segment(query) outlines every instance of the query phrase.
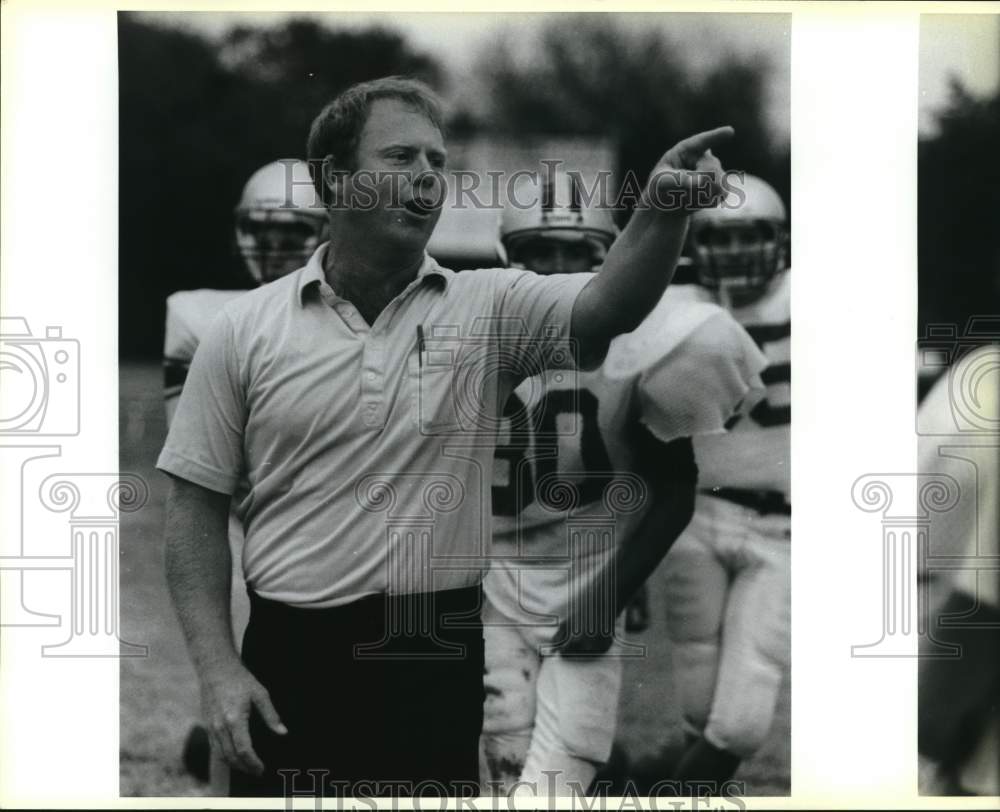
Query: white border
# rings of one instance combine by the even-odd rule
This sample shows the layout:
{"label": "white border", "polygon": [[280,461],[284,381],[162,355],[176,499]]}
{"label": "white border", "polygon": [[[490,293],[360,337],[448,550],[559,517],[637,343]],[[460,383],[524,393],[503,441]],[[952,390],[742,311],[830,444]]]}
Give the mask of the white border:
{"label": "white border", "polygon": [[[938,807],[943,802],[915,795],[915,670],[911,661],[852,661],[849,647],[878,636],[881,594],[878,516],[859,513],[850,501],[850,484],[863,472],[914,470],[912,357],[916,303],[916,164],[918,11],[997,13],[999,4],[903,5],[713,4],[709,8],[726,11],[793,12],[793,74],[794,356],[793,466],[796,508],[794,522],[793,796],[757,804],[772,807]],[[56,325],[81,342],[85,433],[63,447],[64,470],[117,470],[117,410],[117,158],[116,19],[114,10],[73,11],[9,1],[3,6],[3,225],[2,312]],[[0,635],[0,683],[3,725],[0,735],[0,802],[4,806],[154,806],[152,799],[118,799],[118,662],[43,660],[38,653],[44,632],[6,629]],[[249,806],[244,802],[201,799],[164,801],[163,806]],[[2,496],[4,510],[18,509],[5,475]],[[204,10],[237,7],[229,2],[172,5]],[[669,10],[705,10],[706,3],[676,3]],[[345,4],[300,3],[300,9],[345,8]],[[626,3],[613,10],[653,10],[649,4]],[[610,10],[606,3],[575,3],[571,7]],[[509,10],[542,8],[534,2],[506,5]],[[406,3],[381,3],[382,8],[413,9]],[[989,798],[965,804],[991,809]]]}

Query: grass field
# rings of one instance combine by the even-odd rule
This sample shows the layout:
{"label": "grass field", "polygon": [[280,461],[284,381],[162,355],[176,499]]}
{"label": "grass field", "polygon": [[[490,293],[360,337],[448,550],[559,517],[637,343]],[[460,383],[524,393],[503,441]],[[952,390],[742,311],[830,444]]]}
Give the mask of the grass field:
{"label": "grass field", "polygon": [[[163,571],[163,519],[166,479],[152,467],[165,435],[160,368],[155,364],[122,363],[120,374],[120,470],[142,475],[150,485],[150,502],[138,512],[122,515],[121,620],[123,639],[149,646],[149,657],[122,660],[120,703],[120,793],[124,796],[192,796],[209,794],[208,787],[185,774],[180,759],[185,734],[199,716],[199,697],[195,674],[167,593]],[[649,629],[634,639],[647,645],[647,657],[627,660],[621,704],[619,737],[632,757],[656,750],[662,744],[680,738],[667,649],[664,641],[662,600],[655,594],[650,597],[654,617]],[[790,690],[786,674],[775,724],[764,749],[743,765],[735,778],[745,782],[749,796],[788,795],[790,780]]]}

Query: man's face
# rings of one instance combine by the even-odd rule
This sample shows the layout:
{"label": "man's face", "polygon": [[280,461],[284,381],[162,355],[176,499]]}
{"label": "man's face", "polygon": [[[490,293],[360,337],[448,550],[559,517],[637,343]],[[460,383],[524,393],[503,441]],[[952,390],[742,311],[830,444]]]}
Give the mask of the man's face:
{"label": "man's face", "polygon": [[363,231],[365,239],[398,244],[402,248],[423,250],[439,218],[444,197],[443,172],[446,155],[441,132],[423,113],[397,99],[379,99],[373,103],[359,139],[355,159],[356,170],[348,182],[349,206],[347,221]]}
{"label": "man's face", "polygon": [[578,273],[591,271],[594,264],[594,248],[583,239],[571,241],[542,237],[534,237],[527,239],[517,247],[516,261],[527,269],[543,275],[562,273]]}

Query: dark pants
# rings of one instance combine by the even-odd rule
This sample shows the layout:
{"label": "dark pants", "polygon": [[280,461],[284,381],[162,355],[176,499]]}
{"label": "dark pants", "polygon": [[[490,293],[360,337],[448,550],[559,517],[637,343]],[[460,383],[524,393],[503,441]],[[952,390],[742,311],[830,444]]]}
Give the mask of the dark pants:
{"label": "dark pants", "polygon": [[[918,677],[918,748],[921,753],[936,760],[947,770],[958,770],[974,749],[991,719],[991,711],[1000,701],[1000,610],[962,590],[953,590],[933,620],[931,635],[935,642],[959,647],[961,654],[950,657],[925,656],[920,662]],[[927,637],[920,639],[926,655],[934,652]],[[940,582],[934,585],[940,589],[951,588]],[[941,623],[948,618],[952,623]]]}
{"label": "dark pants", "polygon": [[407,596],[377,596],[332,609],[298,609],[251,595],[251,613],[241,652],[245,665],[266,688],[289,733],[283,736],[272,733],[255,711],[251,720],[252,745],[267,768],[261,778],[232,771],[230,796],[242,797],[320,794],[324,796],[475,795],[478,784],[478,743],[482,725],[484,647],[480,615],[481,591],[479,587]]}

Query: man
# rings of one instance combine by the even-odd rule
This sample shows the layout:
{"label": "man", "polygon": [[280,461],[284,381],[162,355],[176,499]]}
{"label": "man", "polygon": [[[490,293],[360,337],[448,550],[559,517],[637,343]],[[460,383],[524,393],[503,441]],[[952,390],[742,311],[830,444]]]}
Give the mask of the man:
{"label": "man", "polygon": [[719,786],[763,744],[770,729],[783,678],[790,661],[790,275],[787,266],[788,237],[784,204],[773,188],[761,179],[747,174],[720,207],[693,215],[689,249],[700,284],[673,289],[693,301],[714,301],[723,304],[758,344],[770,363],[762,375],[768,395],[748,413],[735,419],[728,433],[694,438],[700,481],[694,517],[663,562],[667,623],[685,729],[685,749],[677,764],[667,763],[669,750],[634,766],[637,783],[648,788],[663,777],[681,781],[714,781]]}
{"label": "man", "polygon": [[[235,769],[230,791],[236,795],[349,792],[387,795],[418,792],[426,783],[440,792],[462,792],[478,785],[478,742],[482,717],[482,630],[478,617],[481,571],[489,545],[488,495],[497,406],[531,368],[598,364],[613,336],[636,327],[666,285],[680,252],[690,210],[716,200],[722,168],[709,150],[733,134],[728,127],[686,139],[663,156],[644,194],[647,202],[597,276],[540,277],[516,269],[458,273],[439,268],[424,251],[441,210],[441,174],[446,158],[438,101],[424,85],[410,80],[388,78],[353,86],[332,101],[313,122],[307,148],[317,190],[329,206],[330,238],[299,271],[227,304],[199,348],[158,466],[172,476],[167,513],[167,569],[169,584],[194,660],[214,741]],[[252,613],[239,657],[228,625],[229,549],[224,537],[228,502],[242,476],[251,489],[241,506],[246,538],[243,562]]]}
{"label": "man", "polygon": [[[270,163],[256,170],[246,182],[234,212],[235,242],[249,278],[259,286],[298,269],[325,238],[327,226],[326,210],[311,185],[308,165],[303,161],[283,160]],[[164,352],[164,393],[167,424],[169,428],[196,349],[212,320],[223,305],[247,291],[201,289],[175,292],[167,298]],[[202,726],[196,726],[188,733],[183,758],[186,770],[205,782],[211,777],[219,790],[225,775],[225,763],[216,759],[214,769],[210,768],[208,733]],[[239,578],[243,535],[239,518],[233,515],[229,531],[234,563],[234,578]],[[238,634],[245,623],[248,610],[245,593],[239,590],[232,595],[234,628]]]}
{"label": "man", "polygon": [[929,557],[921,557],[918,584],[921,609],[930,621],[920,639],[918,741],[922,762],[921,793],[945,795],[1000,795],[1000,579],[995,565],[1000,551],[1000,446],[996,432],[1000,422],[1000,389],[997,379],[1000,368],[1000,346],[979,346],[963,354],[933,386],[918,408],[918,471],[931,481],[947,476],[957,487],[957,502],[948,510],[931,513]]}
{"label": "man", "polygon": [[[757,374],[766,364],[760,351],[726,311],[712,304],[675,303],[670,290],[635,332],[615,339],[601,368],[575,375],[550,371],[522,382],[508,401],[497,450],[493,492],[494,558],[485,580],[486,698],[482,749],[488,789],[505,793],[515,788],[541,797],[582,795],[609,756],[615,729],[624,649],[614,620],[691,518],[697,477],[690,435],[720,430],[760,382]],[[579,177],[559,171],[523,181],[503,213],[500,229],[500,254],[510,266],[530,269],[540,274],[585,273],[600,265],[616,236],[610,210],[584,200]]]}

